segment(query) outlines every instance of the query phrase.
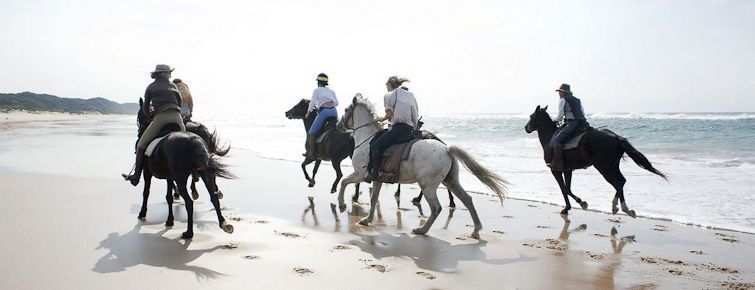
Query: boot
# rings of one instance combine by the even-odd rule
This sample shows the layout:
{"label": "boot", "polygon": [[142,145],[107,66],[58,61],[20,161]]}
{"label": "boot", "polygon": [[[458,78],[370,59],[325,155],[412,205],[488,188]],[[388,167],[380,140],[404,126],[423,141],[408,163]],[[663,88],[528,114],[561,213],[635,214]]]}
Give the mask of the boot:
{"label": "boot", "polygon": [[122,174],[122,175],[126,180],[130,181],[133,186],[134,186],[138,185],[142,171],[143,165],[145,149],[137,149],[135,165],[134,173],[131,175]]}
{"label": "boot", "polygon": [[316,144],[316,135],[314,134],[307,134],[307,142],[308,148],[306,157],[310,159],[315,160],[317,159]]}
{"label": "boot", "polygon": [[553,153],[551,165],[551,169],[555,171],[562,172],[564,171],[563,156],[563,145],[559,144],[556,144],[553,149]]}

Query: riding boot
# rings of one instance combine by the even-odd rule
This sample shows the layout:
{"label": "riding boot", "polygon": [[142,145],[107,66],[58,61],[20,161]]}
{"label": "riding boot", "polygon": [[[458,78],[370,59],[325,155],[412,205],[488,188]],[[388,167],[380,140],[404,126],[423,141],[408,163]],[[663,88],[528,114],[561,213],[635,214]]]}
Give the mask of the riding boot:
{"label": "riding boot", "polygon": [[315,160],[317,159],[316,145],[316,135],[314,134],[307,134],[307,142],[308,148],[306,157],[310,159]]}
{"label": "riding boot", "polygon": [[130,181],[133,186],[134,186],[138,185],[142,171],[145,151],[145,149],[138,148],[137,150],[136,157],[134,173],[131,175],[122,174],[122,175],[126,180]]}
{"label": "riding boot", "polygon": [[561,144],[556,144],[553,149],[553,153],[551,165],[551,169],[555,171],[562,172],[564,171],[563,152],[563,145]]}

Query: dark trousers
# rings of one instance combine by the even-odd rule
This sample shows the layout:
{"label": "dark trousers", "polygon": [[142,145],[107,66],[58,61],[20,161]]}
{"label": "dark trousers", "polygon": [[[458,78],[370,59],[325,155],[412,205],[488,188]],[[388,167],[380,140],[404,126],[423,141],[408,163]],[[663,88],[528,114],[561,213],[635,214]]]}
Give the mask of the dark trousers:
{"label": "dark trousers", "polygon": [[584,121],[580,120],[567,120],[565,125],[562,129],[557,132],[555,136],[552,137],[549,145],[551,149],[558,145],[562,145],[571,138],[574,132],[581,126]]}
{"label": "dark trousers", "polygon": [[379,166],[382,161],[383,155],[386,149],[392,145],[398,139],[408,136],[413,130],[413,126],[403,123],[393,124],[390,130],[389,130],[370,142],[370,161],[367,168],[371,172],[374,166]]}

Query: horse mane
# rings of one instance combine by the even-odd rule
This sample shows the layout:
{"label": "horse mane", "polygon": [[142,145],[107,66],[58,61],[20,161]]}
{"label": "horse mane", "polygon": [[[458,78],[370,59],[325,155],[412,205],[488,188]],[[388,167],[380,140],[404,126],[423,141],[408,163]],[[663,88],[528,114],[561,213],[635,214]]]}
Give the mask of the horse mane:
{"label": "horse mane", "polygon": [[355,102],[346,109],[352,109],[352,111],[356,104],[357,105],[361,105],[365,107],[368,111],[373,122],[377,123],[378,116],[376,114],[374,105],[366,98],[361,95],[361,93],[357,93],[357,94],[354,98]]}

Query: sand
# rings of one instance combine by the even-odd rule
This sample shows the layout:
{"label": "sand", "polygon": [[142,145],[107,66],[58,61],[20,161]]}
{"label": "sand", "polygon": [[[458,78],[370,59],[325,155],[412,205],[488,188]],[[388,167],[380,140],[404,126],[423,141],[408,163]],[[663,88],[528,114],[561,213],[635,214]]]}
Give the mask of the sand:
{"label": "sand", "polygon": [[[377,220],[370,227],[356,225],[368,207],[367,185],[363,184],[361,203],[349,204],[347,212],[339,213],[328,187],[335,175],[328,165],[319,170],[315,188],[307,188],[298,163],[260,158],[250,151],[234,150],[226,160],[239,180],[219,180],[225,217],[236,227],[234,233],[228,235],[219,228],[204,186],[200,186],[200,198],[195,203],[195,237],[189,241],[179,239],[187,224],[183,202],[174,203],[176,225],[166,228],[165,182],[154,180],[147,218],[143,222],[136,219],[141,200],[141,186],[133,188],[118,177],[132,165],[133,119],[121,116],[63,119],[50,116],[17,121],[11,126],[0,127],[0,183],[5,200],[0,207],[0,231],[6,235],[0,241],[0,289],[198,289],[205,288],[236,289],[675,289],[724,288],[747,289],[755,286],[755,238],[752,234],[687,226],[666,221],[574,209],[567,218],[559,214],[561,207],[543,203],[506,199],[503,206],[491,195],[473,194],[484,227],[479,240],[469,238],[472,222],[465,208],[445,208],[427,236],[414,236],[410,230],[424,222],[430,211],[424,201],[417,206],[409,201],[419,190],[414,186],[404,186],[399,204],[393,196],[394,186],[383,187]],[[610,208],[610,204],[590,204],[594,207]],[[440,201],[447,206],[445,194]]]}

